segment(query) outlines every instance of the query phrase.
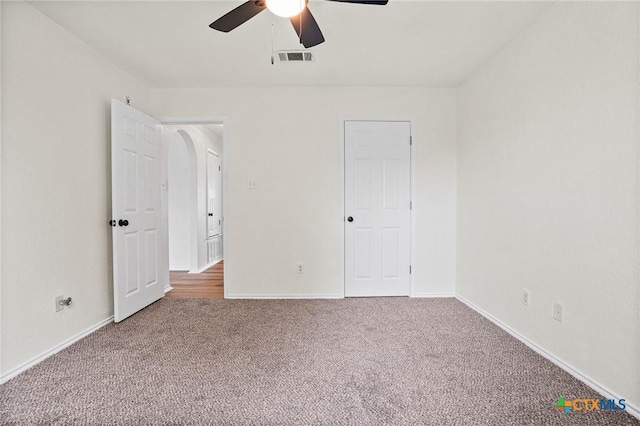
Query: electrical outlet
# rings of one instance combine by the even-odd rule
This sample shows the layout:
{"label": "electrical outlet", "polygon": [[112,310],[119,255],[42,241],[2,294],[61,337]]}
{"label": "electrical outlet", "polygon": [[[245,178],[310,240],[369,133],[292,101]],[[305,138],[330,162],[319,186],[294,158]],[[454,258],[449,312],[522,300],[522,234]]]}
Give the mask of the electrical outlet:
{"label": "electrical outlet", "polygon": [[303,274],[304,272],[303,264],[299,263],[298,265],[297,263],[297,273],[299,274]]}
{"label": "electrical outlet", "polygon": [[522,298],[522,304],[526,306],[529,306],[530,302],[530,291],[526,289],[523,289]]}
{"label": "electrical outlet", "polygon": [[553,306],[554,307],[553,316],[554,319],[560,322],[563,322],[563,305],[562,305],[558,303],[554,303]]}
{"label": "electrical outlet", "polygon": [[250,189],[256,189],[256,181],[253,179],[248,179],[247,184],[247,188]]}
{"label": "electrical outlet", "polygon": [[55,297],[55,311],[58,312],[62,311],[64,309],[64,305],[62,302],[64,298],[65,297],[61,295]]}

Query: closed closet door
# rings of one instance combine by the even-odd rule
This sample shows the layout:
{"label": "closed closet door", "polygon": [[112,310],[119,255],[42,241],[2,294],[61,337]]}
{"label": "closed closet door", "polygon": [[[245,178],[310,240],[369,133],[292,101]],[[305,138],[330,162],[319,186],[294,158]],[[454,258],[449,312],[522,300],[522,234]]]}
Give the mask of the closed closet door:
{"label": "closed closet door", "polygon": [[410,291],[410,243],[411,221],[410,209],[411,175],[411,122],[345,121],[345,297],[381,296],[408,296]]}

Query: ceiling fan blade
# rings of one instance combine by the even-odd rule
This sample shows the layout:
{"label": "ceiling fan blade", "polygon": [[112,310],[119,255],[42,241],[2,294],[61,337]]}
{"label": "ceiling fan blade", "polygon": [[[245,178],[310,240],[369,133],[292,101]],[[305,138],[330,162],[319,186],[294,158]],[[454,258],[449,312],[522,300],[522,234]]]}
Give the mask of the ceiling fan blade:
{"label": "ceiling fan blade", "polygon": [[329,1],[348,3],[364,4],[368,5],[386,5],[388,2],[388,0],[326,0]]}
{"label": "ceiling fan blade", "polygon": [[301,42],[306,49],[320,44],[325,41],[324,37],[315,19],[307,7],[299,15],[289,18]]}
{"label": "ceiling fan blade", "polygon": [[249,0],[221,17],[208,26],[211,28],[223,32],[229,32],[247,21],[264,10],[266,6],[264,1],[256,0]]}

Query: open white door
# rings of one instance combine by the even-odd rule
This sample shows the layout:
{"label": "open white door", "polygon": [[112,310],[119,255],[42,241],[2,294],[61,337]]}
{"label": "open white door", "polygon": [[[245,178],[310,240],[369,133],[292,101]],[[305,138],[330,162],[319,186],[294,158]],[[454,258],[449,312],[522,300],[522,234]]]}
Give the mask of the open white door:
{"label": "open white door", "polygon": [[408,296],[410,292],[410,197],[411,157],[410,148],[411,124],[405,122],[345,121],[345,297],[379,296]]}
{"label": "open white door", "polygon": [[159,121],[117,100],[112,100],[111,108],[112,120],[111,136],[112,152],[112,211],[114,298],[114,322],[119,322],[164,296],[164,292],[158,277],[159,232],[161,221],[160,196],[160,134]]}
{"label": "open white door", "polygon": [[220,157],[214,152],[208,149],[207,154],[207,194],[208,216],[207,226],[209,239],[210,238],[221,234],[221,198],[220,194],[221,182],[221,166]]}

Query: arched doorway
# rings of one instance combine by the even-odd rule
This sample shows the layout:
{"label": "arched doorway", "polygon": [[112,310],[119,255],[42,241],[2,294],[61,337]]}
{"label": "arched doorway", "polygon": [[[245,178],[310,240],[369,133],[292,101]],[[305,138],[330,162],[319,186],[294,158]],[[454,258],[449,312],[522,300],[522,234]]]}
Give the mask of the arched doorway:
{"label": "arched doorway", "polygon": [[163,185],[163,207],[166,223],[165,244],[169,267],[165,293],[167,297],[224,297],[224,259],[227,250],[223,240],[226,229],[223,212],[226,208],[223,200],[225,145],[223,120],[208,122],[196,122],[192,120],[164,119],[162,128],[164,148]]}
{"label": "arched doorway", "polygon": [[185,130],[180,129],[171,133],[168,149],[168,223],[169,265],[170,271],[192,271],[198,269],[197,254],[197,164],[194,142]]}

